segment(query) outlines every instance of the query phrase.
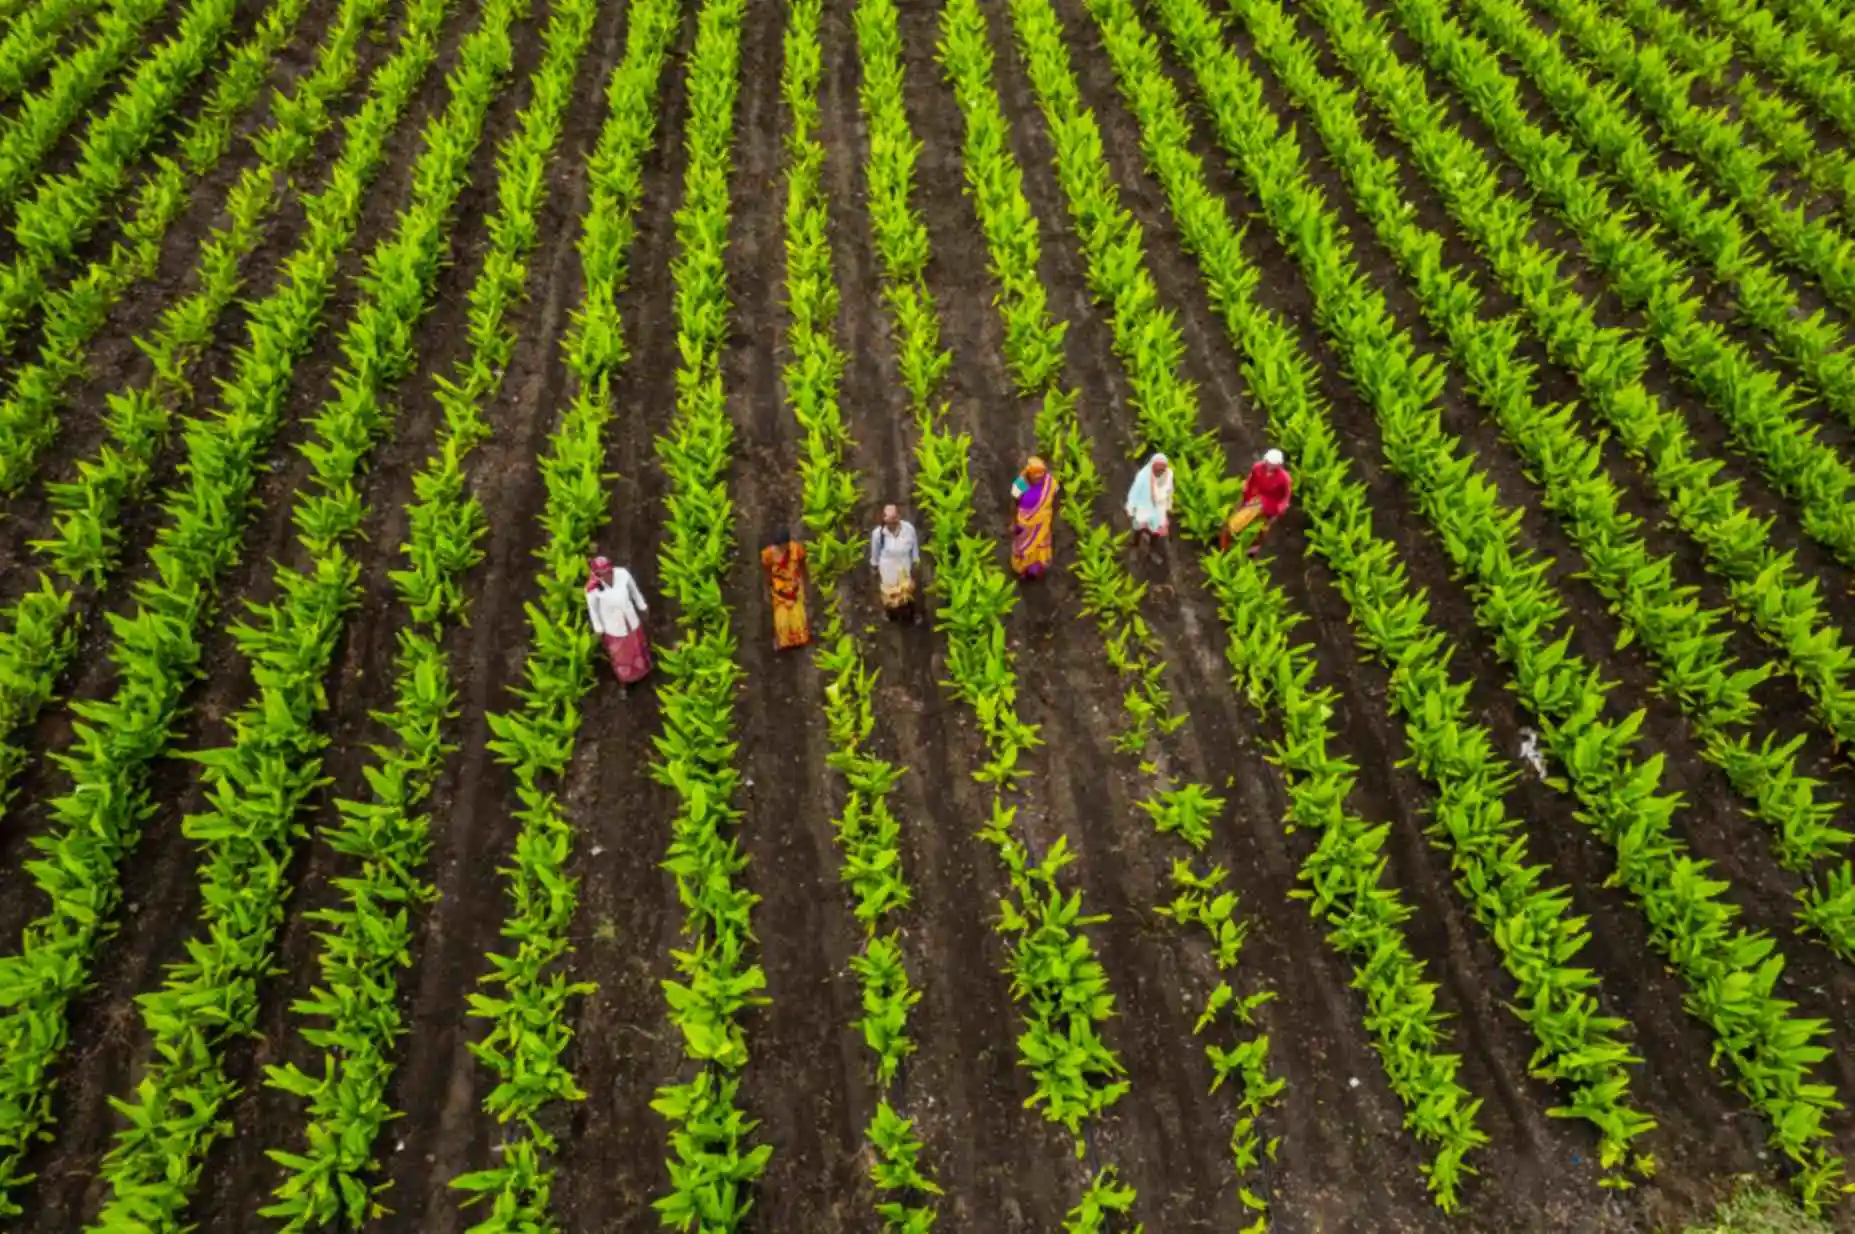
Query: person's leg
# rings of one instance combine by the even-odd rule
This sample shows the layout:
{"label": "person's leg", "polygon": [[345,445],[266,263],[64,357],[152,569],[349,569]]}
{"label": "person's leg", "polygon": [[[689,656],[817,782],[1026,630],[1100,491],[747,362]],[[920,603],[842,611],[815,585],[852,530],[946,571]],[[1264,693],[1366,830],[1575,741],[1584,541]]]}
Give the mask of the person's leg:
{"label": "person's leg", "polygon": [[1259,518],[1260,525],[1248,551],[1248,555],[1253,558],[1258,556],[1263,543],[1267,536],[1273,524],[1273,520],[1265,517]]}

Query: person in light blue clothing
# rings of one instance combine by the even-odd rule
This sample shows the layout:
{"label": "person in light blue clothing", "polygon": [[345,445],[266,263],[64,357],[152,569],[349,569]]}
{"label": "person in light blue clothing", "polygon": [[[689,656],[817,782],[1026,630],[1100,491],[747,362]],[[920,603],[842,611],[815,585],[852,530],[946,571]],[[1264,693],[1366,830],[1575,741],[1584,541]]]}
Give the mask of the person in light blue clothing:
{"label": "person in light blue clothing", "polygon": [[1126,501],[1126,510],[1136,537],[1137,546],[1145,553],[1156,537],[1163,539],[1169,535],[1174,483],[1174,475],[1164,453],[1154,453],[1136,474],[1129,489]]}

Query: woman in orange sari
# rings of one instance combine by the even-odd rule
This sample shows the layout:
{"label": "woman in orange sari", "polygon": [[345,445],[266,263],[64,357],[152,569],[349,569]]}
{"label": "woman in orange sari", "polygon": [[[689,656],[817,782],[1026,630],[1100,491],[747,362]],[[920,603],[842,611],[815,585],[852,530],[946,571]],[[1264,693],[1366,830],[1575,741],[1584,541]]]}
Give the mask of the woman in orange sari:
{"label": "woman in orange sari", "polygon": [[804,595],[806,573],[806,551],[803,545],[792,540],[784,528],[775,533],[761,553],[761,562],[771,590],[776,651],[807,645],[811,639]]}
{"label": "woman in orange sari", "polygon": [[1011,490],[1015,508],[1015,524],[1011,554],[1012,568],[1020,579],[1038,579],[1051,563],[1054,520],[1054,505],[1057,483],[1042,459],[1032,456],[1013,484]]}

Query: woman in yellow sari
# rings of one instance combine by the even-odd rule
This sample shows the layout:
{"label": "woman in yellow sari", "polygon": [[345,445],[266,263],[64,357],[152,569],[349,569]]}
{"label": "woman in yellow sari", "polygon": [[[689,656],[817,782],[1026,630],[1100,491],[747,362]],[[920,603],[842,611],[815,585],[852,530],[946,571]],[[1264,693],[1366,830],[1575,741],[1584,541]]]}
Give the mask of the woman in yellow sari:
{"label": "woman in yellow sari", "polygon": [[804,595],[806,573],[806,551],[803,545],[792,540],[784,528],[775,533],[761,553],[761,563],[767,576],[772,599],[773,617],[776,650],[784,650],[807,645],[811,639]]}
{"label": "woman in yellow sari", "polygon": [[1011,490],[1015,508],[1015,524],[1011,555],[1012,568],[1020,579],[1038,579],[1051,564],[1055,498],[1057,483],[1042,459],[1032,456],[1013,484]]}

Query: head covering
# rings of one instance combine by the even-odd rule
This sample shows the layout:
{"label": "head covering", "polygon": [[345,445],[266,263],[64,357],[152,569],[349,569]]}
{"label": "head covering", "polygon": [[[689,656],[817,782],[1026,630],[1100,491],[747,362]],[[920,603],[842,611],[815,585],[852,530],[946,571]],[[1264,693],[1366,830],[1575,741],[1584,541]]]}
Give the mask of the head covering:
{"label": "head covering", "polygon": [[1023,470],[1023,476],[1034,483],[1042,479],[1047,473],[1047,466],[1043,460],[1036,456],[1030,456]]}
{"label": "head covering", "polygon": [[1263,460],[1264,462],[1277,467],[1284,465],[1284,455],[1279,449],[1271,448],[1264,453]]}
{"label": "head covering", "polygon": [[[1126,505],[1131,515],[1162,520],[1169,514],[1175,477],[1165,454],[1157,452],[1150,456],[1137,472],[1129,489]],[[1153,468],[1156,463],[1167,463],[1167,471],[1161,475],[1154,475]]]}
{"label": "head covering", "polygon": [[612,562],[603,555],[593,557],[589,563],[590,575],[586,585],[586,590],[590,592],[602,584],[611,582],[613,570]]}

